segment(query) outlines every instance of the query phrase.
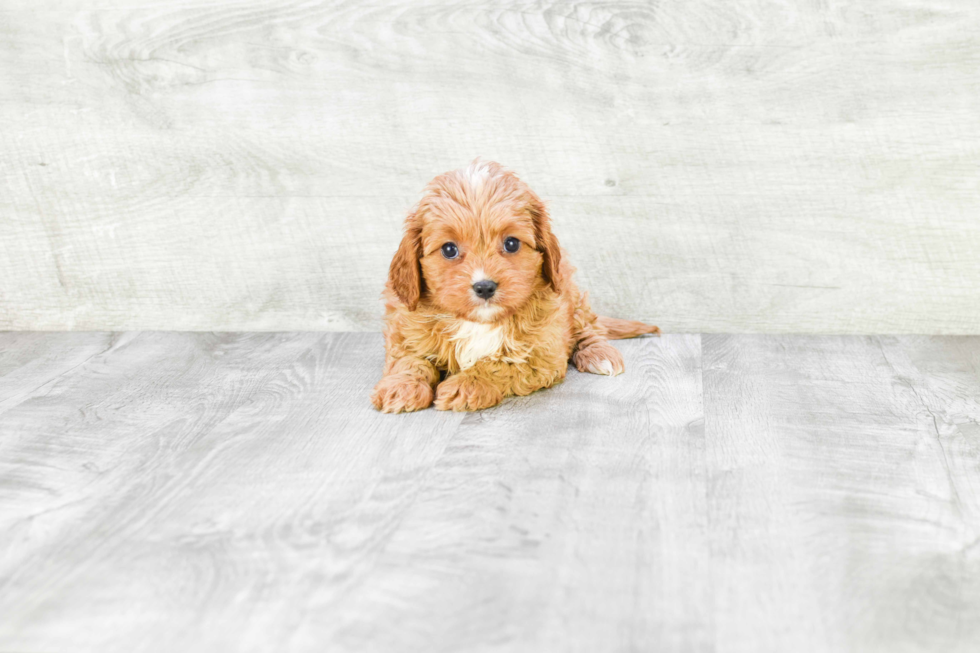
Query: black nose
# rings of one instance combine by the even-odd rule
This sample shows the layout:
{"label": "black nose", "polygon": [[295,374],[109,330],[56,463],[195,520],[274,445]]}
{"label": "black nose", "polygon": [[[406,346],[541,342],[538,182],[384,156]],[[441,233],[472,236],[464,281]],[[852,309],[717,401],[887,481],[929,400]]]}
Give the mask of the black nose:
{"label": "black nose", "polygon": [[483,299],[488,299],[494,295],[497,285],[494,281],[488,280],[482,280],[473,284],[472,287],[477,296]]}

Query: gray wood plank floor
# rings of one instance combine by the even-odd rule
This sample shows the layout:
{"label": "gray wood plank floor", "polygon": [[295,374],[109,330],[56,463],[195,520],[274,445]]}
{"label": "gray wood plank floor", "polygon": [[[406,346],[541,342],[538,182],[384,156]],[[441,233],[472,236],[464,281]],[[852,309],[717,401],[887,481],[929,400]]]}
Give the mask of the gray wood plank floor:
{"label": "gray wood plank floor", "polygon": [[612,379],[571,372],[564,385],[476,414],[422,413],[394,416],[376,414],[366,399],[383,362],[380,335],[333,333],[213,334],[141,333],[0,333],[0,651],[272,651],[977,651],[980,632],[980,337],[812,337],[676,335],[618,343],[627,361],[627,375]]}

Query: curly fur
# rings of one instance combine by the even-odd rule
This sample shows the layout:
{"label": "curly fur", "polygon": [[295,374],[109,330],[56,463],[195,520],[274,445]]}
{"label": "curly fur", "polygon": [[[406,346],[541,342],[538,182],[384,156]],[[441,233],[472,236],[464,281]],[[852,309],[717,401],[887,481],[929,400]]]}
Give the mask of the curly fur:
{"label": "curly fur", "polygon": [[[433,405],[442,410],[477,410],[498,404],[505,396],[526,395],[564,380],[570,359],[579,371],[611,375],[624,372],[622,356],[607,340],[659,333],[657,326],[596,316],[572,279],[573,270],[551,229],[550,218],[542,201],[525,183],[496,163],[477,161],[465,168],[437,176],[426,188],[422,199],[405,220],[405,234],[391,264],[388,282],[383,295],[386,308],[386,357],[383,375],[372,396],[372,403],[383,412],[415,411]],[[499,285],[490,300],[479,299],[471,288],[474,280],[491,279]],[[460,256],[449,261],[440,252],[444,242],[457,243]],[[510,236],[522,241],[516,253],[505,252],[502,242]]]}

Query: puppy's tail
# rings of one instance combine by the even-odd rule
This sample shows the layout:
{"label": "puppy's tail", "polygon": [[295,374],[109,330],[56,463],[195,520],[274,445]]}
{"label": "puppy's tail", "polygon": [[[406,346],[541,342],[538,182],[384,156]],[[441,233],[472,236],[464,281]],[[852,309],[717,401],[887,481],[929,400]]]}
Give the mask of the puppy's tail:
{"label": "puppy's tail", "polygon": [[626,339],[646,334],[660,335],[660,329],[656,326],[647,324],[637,321],[619,319],[602,316],[597,317],[598,324],[605,328],[608,339]]}

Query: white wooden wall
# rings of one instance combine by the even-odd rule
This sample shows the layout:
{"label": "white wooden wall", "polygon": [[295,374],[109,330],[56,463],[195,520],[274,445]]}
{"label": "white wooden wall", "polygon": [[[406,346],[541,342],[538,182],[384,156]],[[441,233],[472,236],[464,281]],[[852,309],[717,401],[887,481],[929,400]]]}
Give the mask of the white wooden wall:
{"label": "white wooden wall", "polygon": [[599,312],[657,322],[667,331],[860,332],[980,333],[980,4],[975,0],[845,0],[605,2],[500,1],[362,2],[87,0],[0,0],[0,329],[378,329],[380,289],[406,212],[429,177],[483,155],[513,168],[550,201],[558,234]]}

